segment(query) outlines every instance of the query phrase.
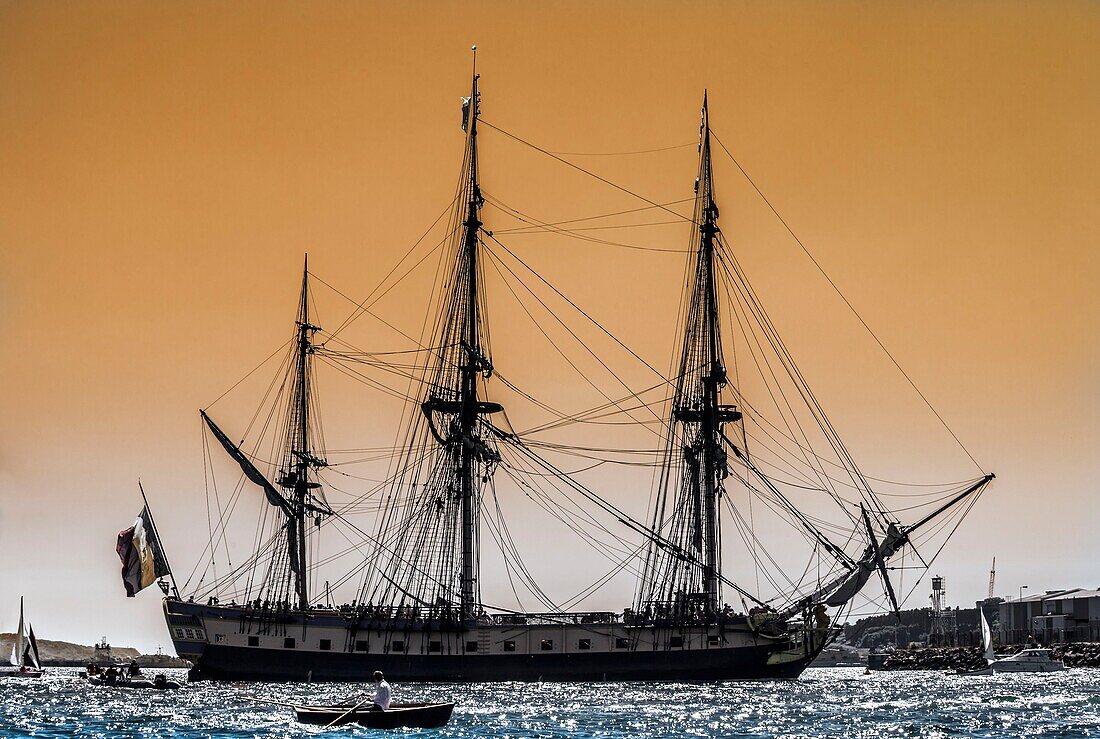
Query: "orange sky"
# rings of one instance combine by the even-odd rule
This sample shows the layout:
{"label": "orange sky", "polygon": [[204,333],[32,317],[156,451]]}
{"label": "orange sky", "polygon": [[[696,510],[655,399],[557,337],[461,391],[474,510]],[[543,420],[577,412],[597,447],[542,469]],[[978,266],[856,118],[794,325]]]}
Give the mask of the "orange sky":
{"label": "orange sky", "polygon": [[[556,152],[619,152],[675,146],[695,140],[702,89],[709,88],[713,127],[996,482],[938,564],[956,604],[984,596],[989,557],[998,555],[999,592],[1100,584],[1096,479],[1100,479],[1100,289],[1100,97],[1100,7],[1093,3],[465,3],[292,3],[0,2],[0,378],[0,593],[0,630],[12,630],[20,592],[41,636],[90,642],[101,635],[150,649],[166,641],[155,595],[123,599],[112,540],[140,508],[134,479],[144,479],[177,570],[190,571],[206,532],[197,408],[207,405],[288,336],[303,251],[317,275],[356,298],[365,295],[450,201],[461,157],[458,98],[468,92],[469,44],[478,43],[485,120]],[[974,471],[733,167],[721,156],[714,165],[724,230],[839,428],[868,473],[918,481],[963,479]],[[683,255],[623,251],[542,236],[517,236],[508,243],[657,367],[666,367],[672,348]],[[482,140],[484,189],[507,203],[549,221],[637,207],[632,199],[487,131]],[[658,202],[690,197],[696,153],[690,146],[637,157],[577,157],[573,160]],[[525,346],[521,321],[506,313],[494,349],[501,372],[565,406],[595,404]],[[326,397],[337,412],[328,439],[348,448],[393,438],[364,395]],[[413,278],[378,304],[378,311],[413,332],[423,317],[428,275]],[[347,331],[359,347],[390,349],[398,337],[365,317]],[[687,230],[674,225],[615,236],[682,249]],[[321,319],[338,325],[348,304],[318,288]],[[623,375],[639,387],[651,381],[635,366]]]}

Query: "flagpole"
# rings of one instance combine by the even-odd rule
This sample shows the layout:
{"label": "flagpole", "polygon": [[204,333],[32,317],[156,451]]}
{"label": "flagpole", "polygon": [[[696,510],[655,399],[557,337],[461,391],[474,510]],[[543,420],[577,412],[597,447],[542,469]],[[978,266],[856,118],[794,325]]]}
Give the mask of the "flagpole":
{"label": "flagpole", "polygon": [[172,585],[172,592],[177,599],[181,599],[174,576],[174,573],[169,563],[166,550],[159,535],[151,509],[140,479],[139,478],[138,484],[145,508],[149,513],[149,518],[152,531],[169,572],[168,572]]}

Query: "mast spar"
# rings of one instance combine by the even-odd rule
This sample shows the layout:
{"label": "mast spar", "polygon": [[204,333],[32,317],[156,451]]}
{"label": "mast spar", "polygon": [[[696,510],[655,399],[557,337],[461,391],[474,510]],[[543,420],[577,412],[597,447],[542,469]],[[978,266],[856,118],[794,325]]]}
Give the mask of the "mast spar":
{"label": "mast spar", "polygon": [[276,589],[270,592],[270,600],[290,602],[292,586],[295,605],[303,611],[309,607],[307,543],[307,523],[310,514],[315,514],[318,527],[322,516],[333,514],[323,495],[315,494],[322,486],[311,478],[314,470],[328,466],[328,462],[314,451],[310,413],[314,401],[312,382],[314,348],[313,337],[320,328],[310,322],[309,307],[308,256],[303,269],[301,296],[297,313],[296,330],[289,369],[290,393],[282,455],[275,484],[287,491],[281,494],[256,467],[238,445],[225,434],[204,411],[200,410],[202,418],[219,443],[240,467],[246,478],[263,489],[268,503],[280,509],[287,519],[282,527],[286,536],[285,560],[280,557]]}
{"label": "mast spar", "polygon": [[479,76],[474,69],[470,98],[463,98],[463,128],[466,133],[466,148],[455,222],[461,224],[455,233],[455,260],[439,318],[439,352],[429,373],[429,391],[421,407],[438,452],[436,472],[423,482],[430,500],[429,509],[447,513],[432,523],[420,518],[408,522],[409,537],[399,546],[408,548],[409,559],[422,565],[406,572],[408,585],[394,592],[394,597],[410,596],[420,604],[454,604],[461,618],[472,618],[480,612],[479,551],[480,505],[482,489],[499,458],[490,440],[483,438],[483,416],[503,410],[499,404],[479,399],[479,378],[490,376],[494,368],[484,345],[480,253],[481,209],[484,203],[479,182],[477,136],[480,96],[478,88]]}
{"label": "mast spar", "polygon": [[298,606],[304,610],[309,607],[307,550],[306,541],[307,511],[321,512],[310,502],[312,491],[321,485],[310,479],[312,469],[327,466],[326,462],[313,453],[310,429],[310,413],[313,336],[320,328],[310,323],[309,306],[308,255],[304,265],[300,300],[296,324],[297,334],[294,383],[292,394],[291,420],[287,430],[285,467],[278,484],[291,491],[291,514],[288,518],[288,554]]}
{"label": "mast spar", "polygon": [[680,477],[662,477],[661,503],[655,512],[654,529],[660,525],[660,512],[670,501],[676,512],[669,527],[669,537],[687,551],[693,552],[701,566],[672,558],[659,548],[651,549],[643,586],[647,590],[638,607],[671,608],[676,617],[712,618],[721,610],[722,598],[720,500],[728,470],[723,440],[723,425],[740,420],[741,414],[733,405],[723,405],[721,394],[728,380],[722,352],[720,317],[715,270],[719,210],[714,198],[708,105],[704,92],[699,149],[700,155],[696,194],[693,270],[689,268],[688,302],[666,457],[668,467],[680,467]]}
{"label": "mast spar", "polygon": [[725,478],[725,460],[721,445],[721,426],[724,422],[737,420],[741,415],[731,408],[723,408],[720,403],[720,390],[726,383],[726,371],[722,360],[719,319],[714,271],[714,245],[717,228],[718,209],[714,201],[711,173],[710,131],[707,98],[705,91],[702,112],[701,190],[703,219],[700,225],[700,269],[704,272],[705,314],[702,323],[707,356],[700,368],[706,372],[702,379],[704,393],[701,420],[700,444],[703,460],[702,490],[704,518],[704,590],[708,615],[717,613],[720,603],[720,524],[718,506],[720,487],[719,473]]}
{"label": "mast spar", "polygon": [[[481,226],[480,213],[482,198],[478,181],[477,157],[478,77],[475,69],[472,82],[471,98],[467,113],[468,157],[468,190],[467,217],[464,224],[464,246],[467,268],[465,321],[462,331],[466,360],[461,369],[461,380],[459,426],[463,440],[475,438],[478,421],[477,377],[487,363],[481,352],[478,309],[478,232]],[[471,444],[463,443],[458,445],[460,459],[461,513],[461,550],[460,609],[463,617],[471,617],[477,602],[478,558],[475,548],[475,469],[474,448]]]}

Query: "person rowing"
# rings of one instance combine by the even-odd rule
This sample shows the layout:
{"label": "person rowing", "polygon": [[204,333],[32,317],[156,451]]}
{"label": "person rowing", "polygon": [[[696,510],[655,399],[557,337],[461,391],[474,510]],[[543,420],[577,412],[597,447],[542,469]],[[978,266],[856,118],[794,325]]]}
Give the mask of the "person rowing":
{"label": "person rowing", "polygon": [[373,676],[376,683],[376,693],[370,710],[384,711],[389,709],[391,702],[391,688],[381,671],[374,671]]}

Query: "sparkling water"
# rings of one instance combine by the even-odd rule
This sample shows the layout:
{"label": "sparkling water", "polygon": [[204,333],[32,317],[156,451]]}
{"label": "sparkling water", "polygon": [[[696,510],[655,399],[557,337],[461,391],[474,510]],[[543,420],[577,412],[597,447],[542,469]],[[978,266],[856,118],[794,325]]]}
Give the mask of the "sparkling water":
{"label": "sparkling water", "polygon": [[[331,730],[296,723],[293,711],[276,703],[335,702],[373,689],[373,685],[327,684],[197,683],[166,691],[92,687],[77,677],[77,670],[52,669],[41,679],[0,678],[0,737],[372,737],[395,736],[551,738],[610,737],[948,737],[1100,737],[1100,670],[1073,669],[1060,673],[961,677],[933,672],[864,672],[859,668],[808,669],[799,680],[783,682],[678,683],[593,683],[393,684],[396,701],[453,701],[456,705],[450,724],[443,729],[377,732],[352,725]],[[184,680],[184,671],[166,670],[171,679]]]}

